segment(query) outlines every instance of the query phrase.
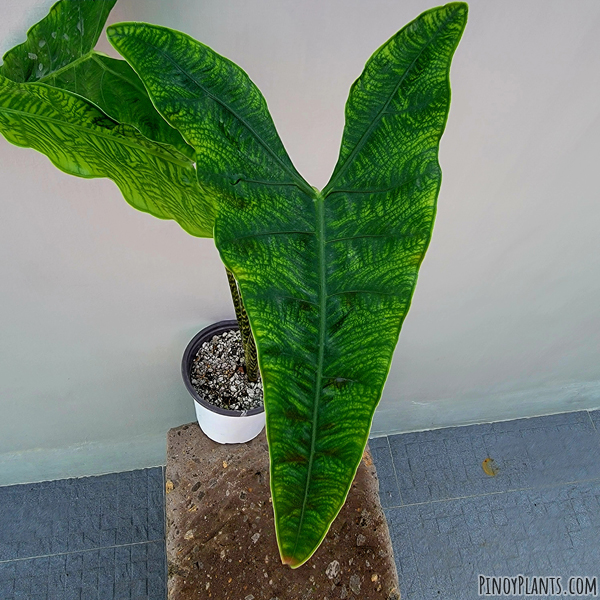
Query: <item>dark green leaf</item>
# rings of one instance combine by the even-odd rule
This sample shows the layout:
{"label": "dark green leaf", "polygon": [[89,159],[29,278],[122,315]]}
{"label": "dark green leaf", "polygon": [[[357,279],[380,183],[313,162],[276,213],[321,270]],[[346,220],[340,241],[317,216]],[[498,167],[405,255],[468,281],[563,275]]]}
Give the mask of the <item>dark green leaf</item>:
{"label": "dark green leaf", "polygon": [[190,158],[194,158],[194,149],[187,145],[179,133],[165,121],[155,109],[142,82],[126,61],[114,59],[92,51],[87,57],[64,68],[57,73],[44,77],[41,82],[73,92],[93,102],[114,120],[134,126],[146,137],[154,141],[170,145]]}
{"label": "dark green leaf", "polygon": [[167,146],[153,142],[144,137],[133,127],[117,123],[90,102],[72,93],[40,83],[18,84],[0,76],[0,131],[8,141],[19,146],[33,148],[45,154],[60,169],[67,173],[85,178],[108,177],[115,182],[128,202],[136,208],[163,219],[174,219],[191,235],[211,237],[213,228],[213,208],[199,188],[194,167],[189,158]]}
{"label": "dark green leaf", "polygon": [[34,82],[86,56],[95,46],[110,12],[117,0],[60,0],[51,9],[48,15],[29,30],[26,41],[7,52],[3,58],[3,63],[0,67],[0,75],[19,83]]}
{"label": "dark green leaf", "polygon": [[449,67],[467,19],[467,4],[455,3],[425,12],[376,51],[351,91],[346,110],[347,121],[339,161],[329,184],[321,193],[307,186],[292,166],[277,135],[263,97],[241,69],[188,36],[159,27],[128,23],[108,28],[111,42],[138,72],[159,112],[197,149],[199,176],[219,205],[214,239],[225,264],[237,278],[255,337],[264,389],[276,530],[282,559],[294,568],[306,562],[319,545],[344,502],[364,450],[373,414],[382,392],[400,329],[410,305],[418,271],[431,235],[441,177],[437,154],[450,103]]}

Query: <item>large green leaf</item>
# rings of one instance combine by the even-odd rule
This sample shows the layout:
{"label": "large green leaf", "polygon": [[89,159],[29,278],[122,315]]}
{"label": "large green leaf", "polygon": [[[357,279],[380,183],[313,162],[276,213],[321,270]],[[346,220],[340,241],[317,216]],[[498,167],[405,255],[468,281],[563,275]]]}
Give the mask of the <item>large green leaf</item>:
{"label": "large green leaf", "polygon": [[0,67],[0,75],[19,83],[41,82],[73,92],[91,101],[116,121],[135,126],[146,138],[169,145],[193,159],[193,149],[187,145],[179,133],[169,125],[154,108],[140,79],[125,61],[113,59],[96,52],[93,49],[116,0],[59,0],[50,10],[48,15],[29,30],[26,41],[7,52]]}
{"label": "large green leaf", "polygon": [[3,56],[3,63],[0,67],[0,75],[19,83],[34,82],[71,64],[75,61],[80,60],[92,51],[101,33],[110,12],[117,0],[60,0],[51,9],[46,17],[31,28],[28,32],[26,41],[10,50]]}
{"label": "large green leaf", "polygon": [[365,447],[373,414],[383,389],[402,322],[408,310],[421,263],[431,235],[441,177],[437,154],[450,103],[449,71],[451,59],[467,20],[467,4],[454,3],[425,12],[376,51],[350,93],[340,159],[331,180],[322,193],[309,187],[294,169],[276,132],[262,95],[240,68],[187,36],[161,27],[130,23],[109,27],[109,40],[137,71],[159,111],[196,148],[198,175],[219,205],[214,239],[224,262],[238,280],[256,342],[264,389],[276,530],[282,559],[294,568],[306,562],[319,545],[344,502]]}
{"label": "large green leaf", "polygon": [[8,141],[19,146],[33,148],[45,154],[60,169],[67,173],[86,178],[107,177],[115,182],[128,202],[136,208],[163,219],[174,219],[191,235],[211,237],[213,228],[213,206],[199,188],[193,163],[185,156],[169,146],[150,141],[132,127],[114,121],[92,103],[72,93],[40,83],[16,83],[0,76],[0,131]]}

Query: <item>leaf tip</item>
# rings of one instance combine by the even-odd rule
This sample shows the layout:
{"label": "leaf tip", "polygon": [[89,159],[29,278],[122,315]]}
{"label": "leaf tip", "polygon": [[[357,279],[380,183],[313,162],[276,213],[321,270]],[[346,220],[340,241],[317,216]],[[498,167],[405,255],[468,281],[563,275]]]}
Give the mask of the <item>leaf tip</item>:
{"label": "leaf tip", "polygon": [[458,15],[466,19],[468,15],[469,10],[469,6],[467,2],[453,2],[445,6],[455,11]]}
{"label": "leaf tip", "polygon": [[112,42],[113,39],[119,35],[119,27],[116,25],[110,25],[106,30],[106,35],[108,39]]}
{"label": "leaf tip", "polygon": [[108,39],[112,42],[116,38],[122,37],[127,35],[129,27],[131,23],[122,22],[113,24],[107,27],[106,32]]}
{"label": "leaf tip", "polygon": [[303,564],[303,562],[299,561],[296,557],[290,556],[285,556],[281,555],[282,564],[286,565],[293,569],[297,568]]}

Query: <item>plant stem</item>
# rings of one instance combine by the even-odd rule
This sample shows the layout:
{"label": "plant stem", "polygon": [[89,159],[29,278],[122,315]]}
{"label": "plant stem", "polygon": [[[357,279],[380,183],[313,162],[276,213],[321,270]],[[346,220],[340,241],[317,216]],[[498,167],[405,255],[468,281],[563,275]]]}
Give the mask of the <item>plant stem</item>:
{"label": "plant stem", "polygon": [[257,355],[255,343],[250,326],[248,318],[239,290],[237,283],[233,274],[227,267],[226,271],[237,320],[239,325],[245,358],[246,372],[249,381],[256,382],[258,378],[259,369],[258,368]]}

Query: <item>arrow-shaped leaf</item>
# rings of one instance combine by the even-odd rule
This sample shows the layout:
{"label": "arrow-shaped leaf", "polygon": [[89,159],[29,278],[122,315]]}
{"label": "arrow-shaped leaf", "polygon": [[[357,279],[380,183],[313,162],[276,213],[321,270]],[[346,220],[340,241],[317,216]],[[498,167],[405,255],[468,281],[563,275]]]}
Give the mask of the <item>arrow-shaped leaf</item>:
{"label": "arrow-shaped leaf", "polygon": [[191,235],[212,237],[213,219],[213,206],[199,188],[194,167],[190,159],[168,146],[152,142],[141,135],[135,128],[114,121],[92,103],[72,93],[40,83],[19,84],[0,76],[0,131],[8,141],[19,146],[33,148],[45,154],[60,170],[84,178],[107,177],[115,182],[128,202],[136,208],[163,219],[174,219]]}
{"label": "arrow-shaped leaf", "polygon": [[466,4],[454,3],[424,13],[376,51],[351,91],[346,113],[347,120],[339,162],[327,187],[321,192],[311,189],[295,171],[277,135],[262,95],[240,68],[187,36],[161,27],[130,23],[109,27],[110,41],[137,71],[159,111],[197,149],[199,178],[212,190],[219,205],[214,239],[225,263],[238,279],[256,342],[264,389],[276,530],[282,559],[295,568],[306,562],[319,545],[344,502],[365,447],[373,414],[381,395],[403,319],[408,311],[419,267],[430,239],[441,177],[437,156],[450,102],[449,65],[467,20]]}

